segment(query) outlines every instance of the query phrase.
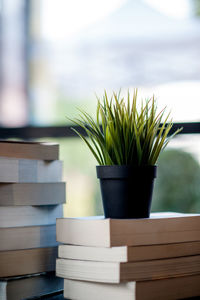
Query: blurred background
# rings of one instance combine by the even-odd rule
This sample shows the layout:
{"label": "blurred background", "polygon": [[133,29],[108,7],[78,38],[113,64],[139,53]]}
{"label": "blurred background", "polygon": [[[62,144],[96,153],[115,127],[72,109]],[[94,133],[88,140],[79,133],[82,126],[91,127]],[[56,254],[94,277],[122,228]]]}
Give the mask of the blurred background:
{"label": "blurred background", "polygon": [[[52,126],[70,126],[69,118],[77,116],[77,107],[82,108],[91,114],[95,114],[96,100],[95,93],[101,97],[104,89],[108,91],[139,87],[139,97],[150,97],[154,94],[160,108],[167,106],[175,122],[199,124],[200,118],[200,0],[170,0],[166,1],[152,0],[72,0],[0,0],[0,128],[17,128],[29,126],[39,127]],[[159,167],[153,200],[153,211],[163,211],[200,212],[200,134],[193,134],[192,129],[190,134],[179,134],[162,155],[158,163]],[[64,162],[64,178],[67,182],[67,203],[65,207],[65,216],[80,216],[102,214],[102,207],[95,167],[96,163],[86,147],[78,137],[70,137],[66,135],[60,138],[52,137],[47,139],[60,143],[60,157]]]}

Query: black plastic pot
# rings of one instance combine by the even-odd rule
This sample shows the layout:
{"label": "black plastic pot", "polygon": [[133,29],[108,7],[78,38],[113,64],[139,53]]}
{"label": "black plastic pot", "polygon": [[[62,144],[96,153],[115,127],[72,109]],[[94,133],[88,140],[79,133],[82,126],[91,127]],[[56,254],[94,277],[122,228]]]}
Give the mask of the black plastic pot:
{"label": "black plastic pot", "polygon": [[100,185],[105,217],[108,218],[118,218],[122,219],[131,218],[148,218],[150,214],[154,180],[156,176],[157,166],[143,166],[139,167],[127,166],[119,166],[116,165],[112,166],[96,166],[97,176],[100,180]]}

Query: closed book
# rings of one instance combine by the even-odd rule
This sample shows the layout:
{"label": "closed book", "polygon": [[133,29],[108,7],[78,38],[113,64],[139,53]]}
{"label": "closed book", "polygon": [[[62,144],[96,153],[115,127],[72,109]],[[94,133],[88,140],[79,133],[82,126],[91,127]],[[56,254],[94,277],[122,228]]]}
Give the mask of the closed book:
{"label": "closed book", "polygon": [[56,229],[57,241],[66,244],[101,247],[128,246],[142,245],[163,244],[196,241],[200,241],[200,215],[196,214],[162,213],[152,213],[150,219],[106,219],[102,217],[76,218],[64,218],[58,219]]}
{"label": "closed book", "polygon": [[55,271],[55,262],[57,255],[57,247],[49,247],[47,248],[41,248],[22,250],[4,251],[0,251],[0,278],[3,277],[17,276],[22,275],[38,273],[42,272]]}
{"label": "closed book", "polygon": [[200,296],[200,275],[196,275],[192,276],[188,276],[172,278],[149,281],[130,282],[117,284],[112,284],[100,283],[81,281],[66,279],[64,281],[64,297],[68,299],[75,300],[105,300],[109,299],[122,300],[156,300],[160,299],[165,300],[173,300],[182,299]]}
{"label": "closed book", "polygon": [[126,263],[112,262],[105,262],[87,261],[64,259],[57,259],[56,264],[56,272],[57,276],[64,278],[98,282],[113,283],[119,283],[125,281],[135,281],[150,280],[173,277],[200,274],[200,255],[194,255],[196,256],[178,257],[180,258],[161,259],[148,261],[130,262]]}
{"label": "closed book", "polygon": [[11,250],[18,250],[36,248],[50,247],[57,246],[56,237],[56,228],[55,224],[53,225],[32,226],[16,227],[0,228],[0,251]]}
{"label": "closed book", "polygon": [[42,206],[1,206],[0,209],[0,226],[1,228],[8,227],[20,227],[27,226],[42,225],[55,224],[56,222],[56,218],[59,218],[63,216],[63,205],[44,205]]}
{"label": "closed book", "polygon": [[58,182],[62,180],[62,161],[58,160],[50,161],[37,160],[25,159],[18,159],[14,158],[0,157],[0,182],[8,182],[12,183],[19,182]]}
{"label": "closed book", "polygon": [[22,205],[53,205],[58,204],[65,203],[65,182],[53,182],[51,183],[0,183],[0,206],[8,206],[13,205],[11,206]]}
{"label": "closed book", "polygon": [[54,272],[47,273],[42,273],[17,277],[11,277],[0,280],[0,300],[12,300],[27,299],[39,297],[46,296],[50,294],[62,291],[63,287],[63,280],[55,276]]}
{"label": "closed book", "polygon": [[135,246],[123,246],[107,248],[108,247],[89,247],[85,246],[63,245],[59,245],[58,252],[58,256],[61,258],[81,260],[95,261],[110,262],[122,262],[139,261],[178,257],[194,255],[200,255],[200,242],[199,241],[195,242],[176,243],[170,244],[153,245]]}
{"label": "closed book", "polygon": [[50,160],[58,160],[59,156],[59,145],[55,143],[30,142],[20,141],[0,141],[0,156],[10,157],[21,158],[29,159]]}

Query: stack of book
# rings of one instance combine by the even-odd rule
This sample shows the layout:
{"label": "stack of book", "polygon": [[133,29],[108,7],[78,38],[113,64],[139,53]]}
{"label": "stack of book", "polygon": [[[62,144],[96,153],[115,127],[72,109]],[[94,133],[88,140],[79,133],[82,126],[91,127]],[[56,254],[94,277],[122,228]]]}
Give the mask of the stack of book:
{"label": "stack of book", "polygon": [[63,203],[65,203],[65,184],[62,180],[62,163],[59,159],[59,146],[56,144],[40,143],[10,142],[0,141],[0,299],[9,300],[22,299],[34,296],[34,297],[55,292],[62,289],[62,280],[55,277],[55,262],[57,255],[56,228],[56,218],[63,217]]}
{"label": "stack of book", "polygon": [[125,219],[81,218],[83,219],[63,218],[57,219],[57,241],[64,243],[59,246],[59,251],[56,266],[56,273],[58,277],[64,278],[64,297],[69,299],[84,300],[100,300],[107,299],[128,300],[139,299],[144,300],[167,299],[180,299],[200,296],[200,215],[183,214],[173,213],[153,213],[149,219]]}

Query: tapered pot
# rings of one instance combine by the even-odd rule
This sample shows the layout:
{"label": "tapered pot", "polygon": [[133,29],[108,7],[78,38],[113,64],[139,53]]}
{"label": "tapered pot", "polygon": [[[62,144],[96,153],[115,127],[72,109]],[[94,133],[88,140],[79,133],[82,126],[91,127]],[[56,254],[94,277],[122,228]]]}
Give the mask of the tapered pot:
{"label": "tapered pot", "polygon": [[150,215],[152,196],[153,190],[154,180],[156,176],[157,166],[142,166],[138,167],[130,166],[118,166],[116,165],[112,166],[96,166],[97,173],[97,177],[99,178],[105,218],[118,218],[122,219],[131,218],[148,218]]}

